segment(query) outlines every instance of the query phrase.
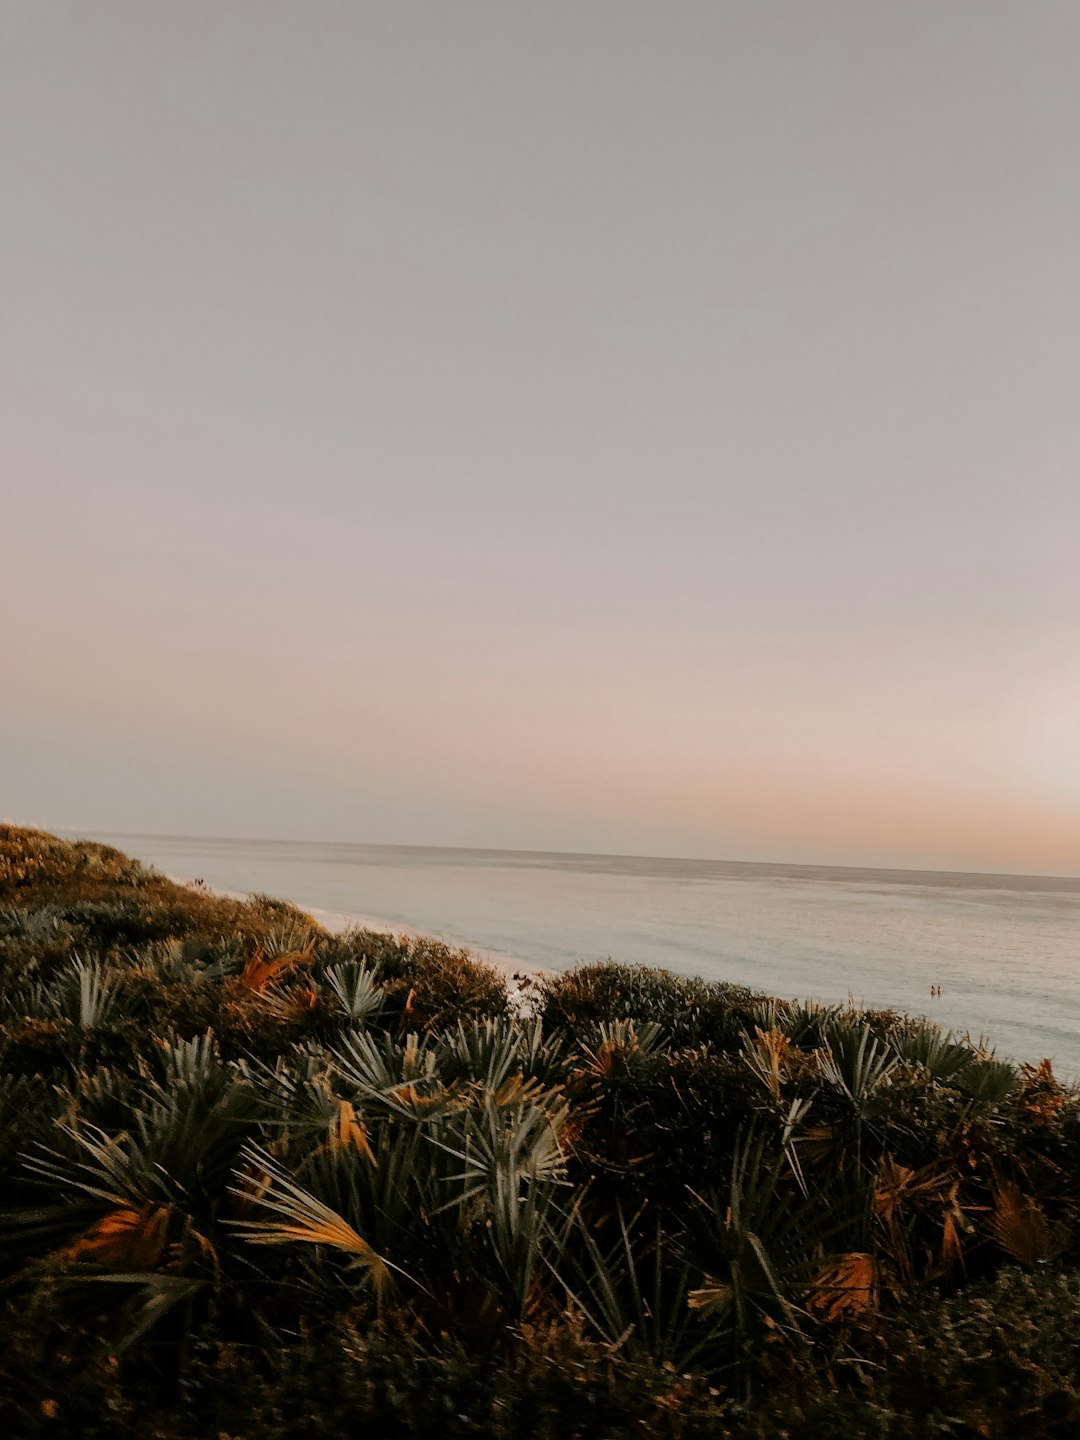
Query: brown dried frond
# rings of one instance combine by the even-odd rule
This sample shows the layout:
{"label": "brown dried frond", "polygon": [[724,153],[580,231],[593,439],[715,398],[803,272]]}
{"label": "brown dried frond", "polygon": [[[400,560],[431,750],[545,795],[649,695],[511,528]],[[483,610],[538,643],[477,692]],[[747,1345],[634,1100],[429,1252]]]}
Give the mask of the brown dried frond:
{"label": "brown dried frond", "polygon": [[249,1222],[242,1225],[247,1241],[252,1244],[273,1245],[295,1242],[318,1245],[327,1245],[357,1258],[366,1268],[379,1295],[383,1293],[390,1274],[388,1265],[348,1222],[334,1212],[317,1203],[297,1206],[291,1218],[264,1223]]}
{"label": "brown dried frond", "polygon": [[309,984],[303,984],[295,989],[290,996],[294,1009],[298,1012],[304,1012],[312,1010],[317,1006],[319,998],[318,992]]}
{"label": "brown dried frond", "polygon": [[439,1113],[449,1113],[467,1108],[469,1103],[468,1093],[460,1088],[456,1082],[450,1085],[441,1084],[430,1094],[426,1095],[420,1092],[412,1082],[406,1082],[385,1093],[400,1105],[408,1106],[416,1115]]}
{"label": "brown dried frond", "polygon": [[291,968],[293,956],[287,955],[269,958],[260,948],[247,961],[241,976],[241,985],[252,994],[262,994]]}
{"label": "brown dried frond", "polygon": [[520,1073],[506,1078],[490,1097],[496,1106],[503,1107],[511,1107],[522,1104],[537,1102],[544,1093],[544,1087],[541,1081],[535,1076],[527,1079]]}
{"label": "brown dried frond", "polygon": [[962,1236],[971,1231],[972,1225],[967,1212],[973,1207],[961,1205],[959,1197],[961,1182],[956,1173],[933,1163],[917,1169],[908,1168],[886,1155],[879,1164],[875,1180],[874,1210],[883,1228],[880,1256],[886,1262],[894,1284],[898,1276],[902,1283],[908,1283],[913,1275],[912,1236],[913,1216],[921,1215],[940,1222],[942,1235],[939,1253],[931,1273],[945,1275],[964,1262]]}
{"label": "brown dried frond", "polygon": [[811,1293],[807,1300],[807,1309],[818,1314],[825,1320],[834,1320],[848,1313],[861,1313],[875,1309],[877,1302],[877,1280],[874,1260],[868,1253],[850,1252],[841,1255],[821,1268],[814,1277]]}
{"label": "brown dried frond", "polygon": [[124,1207],[111,1211],[96,1222],[64,1252],[64,1258],[75,1261],[95,1263],[115,1269],[133,1271],[154,1269],[160,1262],[165,1248],[170,1214],[164,1206],[137,1209]]}
{"label": "brown dried frond", "polygon": [[939,1261],[942,1271],[946,1272],[963,1263],[963,1251],[956,1211],[948,1211],[943,1218],[942,1238]]}
{"label": "brown dried frond", "polygon": [[755,1026],[755,1041],[747,1046],[746,1059],[753,1072],[769,1090],[775,1099],[779,1099],[781,1082],[784,1077],[789,1052],[794,1048],[790,1039],[783,1031],[774,1028],[764,1031]]}
{"label": "brown dried frond", "polygon": [[1053,1075],[1051,1061],[1044,1057],[1036,1067],[1029,1064],[1021,1064],[1022,1085],[1019,1102],[1029,1122],[1038,1127],[1053,1126],[1068,1098],[1067,1092]]}
{"label": "brown dried frond", "polygon": [[874,1207],[886,1224],[890,1224],[900,1209],[914,1203],[925,1209],[927,1202],[935,1202],[943,1199],[950,1187],[955,1187],[955,1178],[943,1172],[933,1163],[916,1170],[900,1164],[887,1154],[879,1163],[875,1182]]}
{"label": "brown dried frond", "polygon": [[884,1156],[878,1168],[874,1196],[874,1210],[887,1224],[891,1222],[898,1211],[915,1175],[915,1171],[894,1161],[891,1156]]}
{"label": "brown dried frond", "polygon": [[366,1128],[350,1102],[342,1099],[339,1103],[339,1111],[331,1131],[330,1147],[338,1151],[353,1148],[368,1159],[373,1165],[377,1165],[377,1159],[371,1147]]}
{"label": "brown dried frond", "polygon": [[[307,1219],[293,1223],[280,1222],[275,1225],[272,1237],[267,1236],[267,1243],[279,1243],[285,1239],[314,1244],[325,1244],[360,1257],[368,1263],[376,1273],[381,1274],[385,1268],[381,1259],[367,1242],[345,1221],[335,1216],[329,1216],[325,1219]],[[252,1232],[247,1238],[257,1244],[260,1237]]]}
{"label": "brown dried frond", "polygon": [[610,1075],[624,1067],[623,1047],[613,1040],[608,1039],[602,1042],[600,1046],[592,1053],[592,1061],[587,1068],[597,1075]]}
{"label": "brown dried frond", "polygon": [[301,948],[278,954],[268,955],[261,944],[246,963],[241,978],[242,987],[256,994],[262,994],[285,975],[310,964],[314,955],[314,939]]}
{"label": "brown dried frond", "polygon": [[259,1205],[269,1188],[271,1177],[268,1171],[262,1168],[256,1168],[249,1163],[234,1175],[237,1182],[230,1189],[231,1201],[229,1208],[232,1215],[241,1216],[249,1214]]}
{"label": "brown dried frond", "polygon": [[707,1314],[725,1309],[731,1303],[734,1293],[733,1286],[710,1275],[705,1275],[705,1285],[690,1291],[687,1296],[687,1304],[690,1309],[699,1310]]}
{"label": "brown dried frond", "polygon": [[1060,1248],[1053,1234],[1047,1217],[1033,1198],[1023,1195],[1015,1184],[1006,1181],[994,1193],[994,1208],[987,1219],[987,1228],[998,1245],[1021,1264],[1030,1265],[1053,1258]]}
{"label": "brown dried frond", "polygon": [[807,1128],[799,1133],[796,1141],[800,1161],[804,1168],[811,1167],[820,1167],[832,1158],[837,1147],[837,1136],[833,1126],[827,1123],[822,1123]]}

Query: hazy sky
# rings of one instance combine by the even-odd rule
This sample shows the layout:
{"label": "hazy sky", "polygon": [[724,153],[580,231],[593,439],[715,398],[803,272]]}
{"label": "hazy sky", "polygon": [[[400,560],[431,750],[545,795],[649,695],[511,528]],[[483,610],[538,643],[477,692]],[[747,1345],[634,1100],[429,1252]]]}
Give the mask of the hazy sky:
{"label": "hazy sky", "polygon": [[482,3],[0,0],[0,815],[72,828],[573,849],[1080,873],[1080,4],[1021,0]]}

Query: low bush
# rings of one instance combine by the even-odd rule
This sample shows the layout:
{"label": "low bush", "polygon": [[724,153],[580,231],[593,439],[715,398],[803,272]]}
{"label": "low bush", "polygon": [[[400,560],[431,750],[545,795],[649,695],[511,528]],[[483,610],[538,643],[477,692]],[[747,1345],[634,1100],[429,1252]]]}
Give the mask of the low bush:
{"label": "low bush", "polygon": [[548,1025],[565,1025],[574,1032],[615,1017],[661,1024],[673,1046],[686,1047],[707,1044],[715,1051],[737,1050],[743,1033],[754,1025],[759,1007],[766,998],[738,985],[710,982],[643,965],[624,966],[609,961],[542,978],[541,985],[541,1012]]}

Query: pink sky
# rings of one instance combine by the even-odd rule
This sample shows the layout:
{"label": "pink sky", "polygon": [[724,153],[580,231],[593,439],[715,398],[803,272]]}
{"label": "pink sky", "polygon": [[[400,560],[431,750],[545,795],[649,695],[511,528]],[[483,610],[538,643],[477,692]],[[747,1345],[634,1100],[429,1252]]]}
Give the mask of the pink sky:
{"label": "pink sky", "polygon": [[0,814],[56,827],[543,848],[1080,874],[1080,351],[1078,10],[1072,5],[679,4],[516,7],[239,4],[142,8],[102,2],[8,7],[0,24],[0,172],[5,198],[0,451],[0,686]]}

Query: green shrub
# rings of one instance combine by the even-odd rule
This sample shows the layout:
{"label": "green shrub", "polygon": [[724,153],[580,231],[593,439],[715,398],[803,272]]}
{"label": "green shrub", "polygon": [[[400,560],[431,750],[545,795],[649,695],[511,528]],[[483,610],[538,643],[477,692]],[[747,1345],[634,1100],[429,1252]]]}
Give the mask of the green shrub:
{"label": "green shrub", "polygon": [[12,1435],[251,1437],[374,1434],[597,1436],[1070,1436],[1076,1431],[1080,1333],[1080,1091],[1059,1084],[1048,1066],[1001,1066],[969,1044],[893,1014],[795,1004],[639,966],[600,965],[542,979],[531,1019],[516,1016],[499,972],[438,941],[359,932],[332,937],[296,908],[264,897],[238,902],[176,885],[111,848],[0,826],[0,1257],[7,1327],[0,1353],[0,1413]]}
{"label": "green shrub", "polygon": [[541,978],[541,1012],[548,1026],[565,1025],[574,1032],[610,1019],[623,1018],[660,1024],[675,1048],[707,1044],[717,1050],[736,1050],[745,1030],[752,1027],[761,997],[742,986],[705,981],[642,965],[629,966],[606,962]]}

